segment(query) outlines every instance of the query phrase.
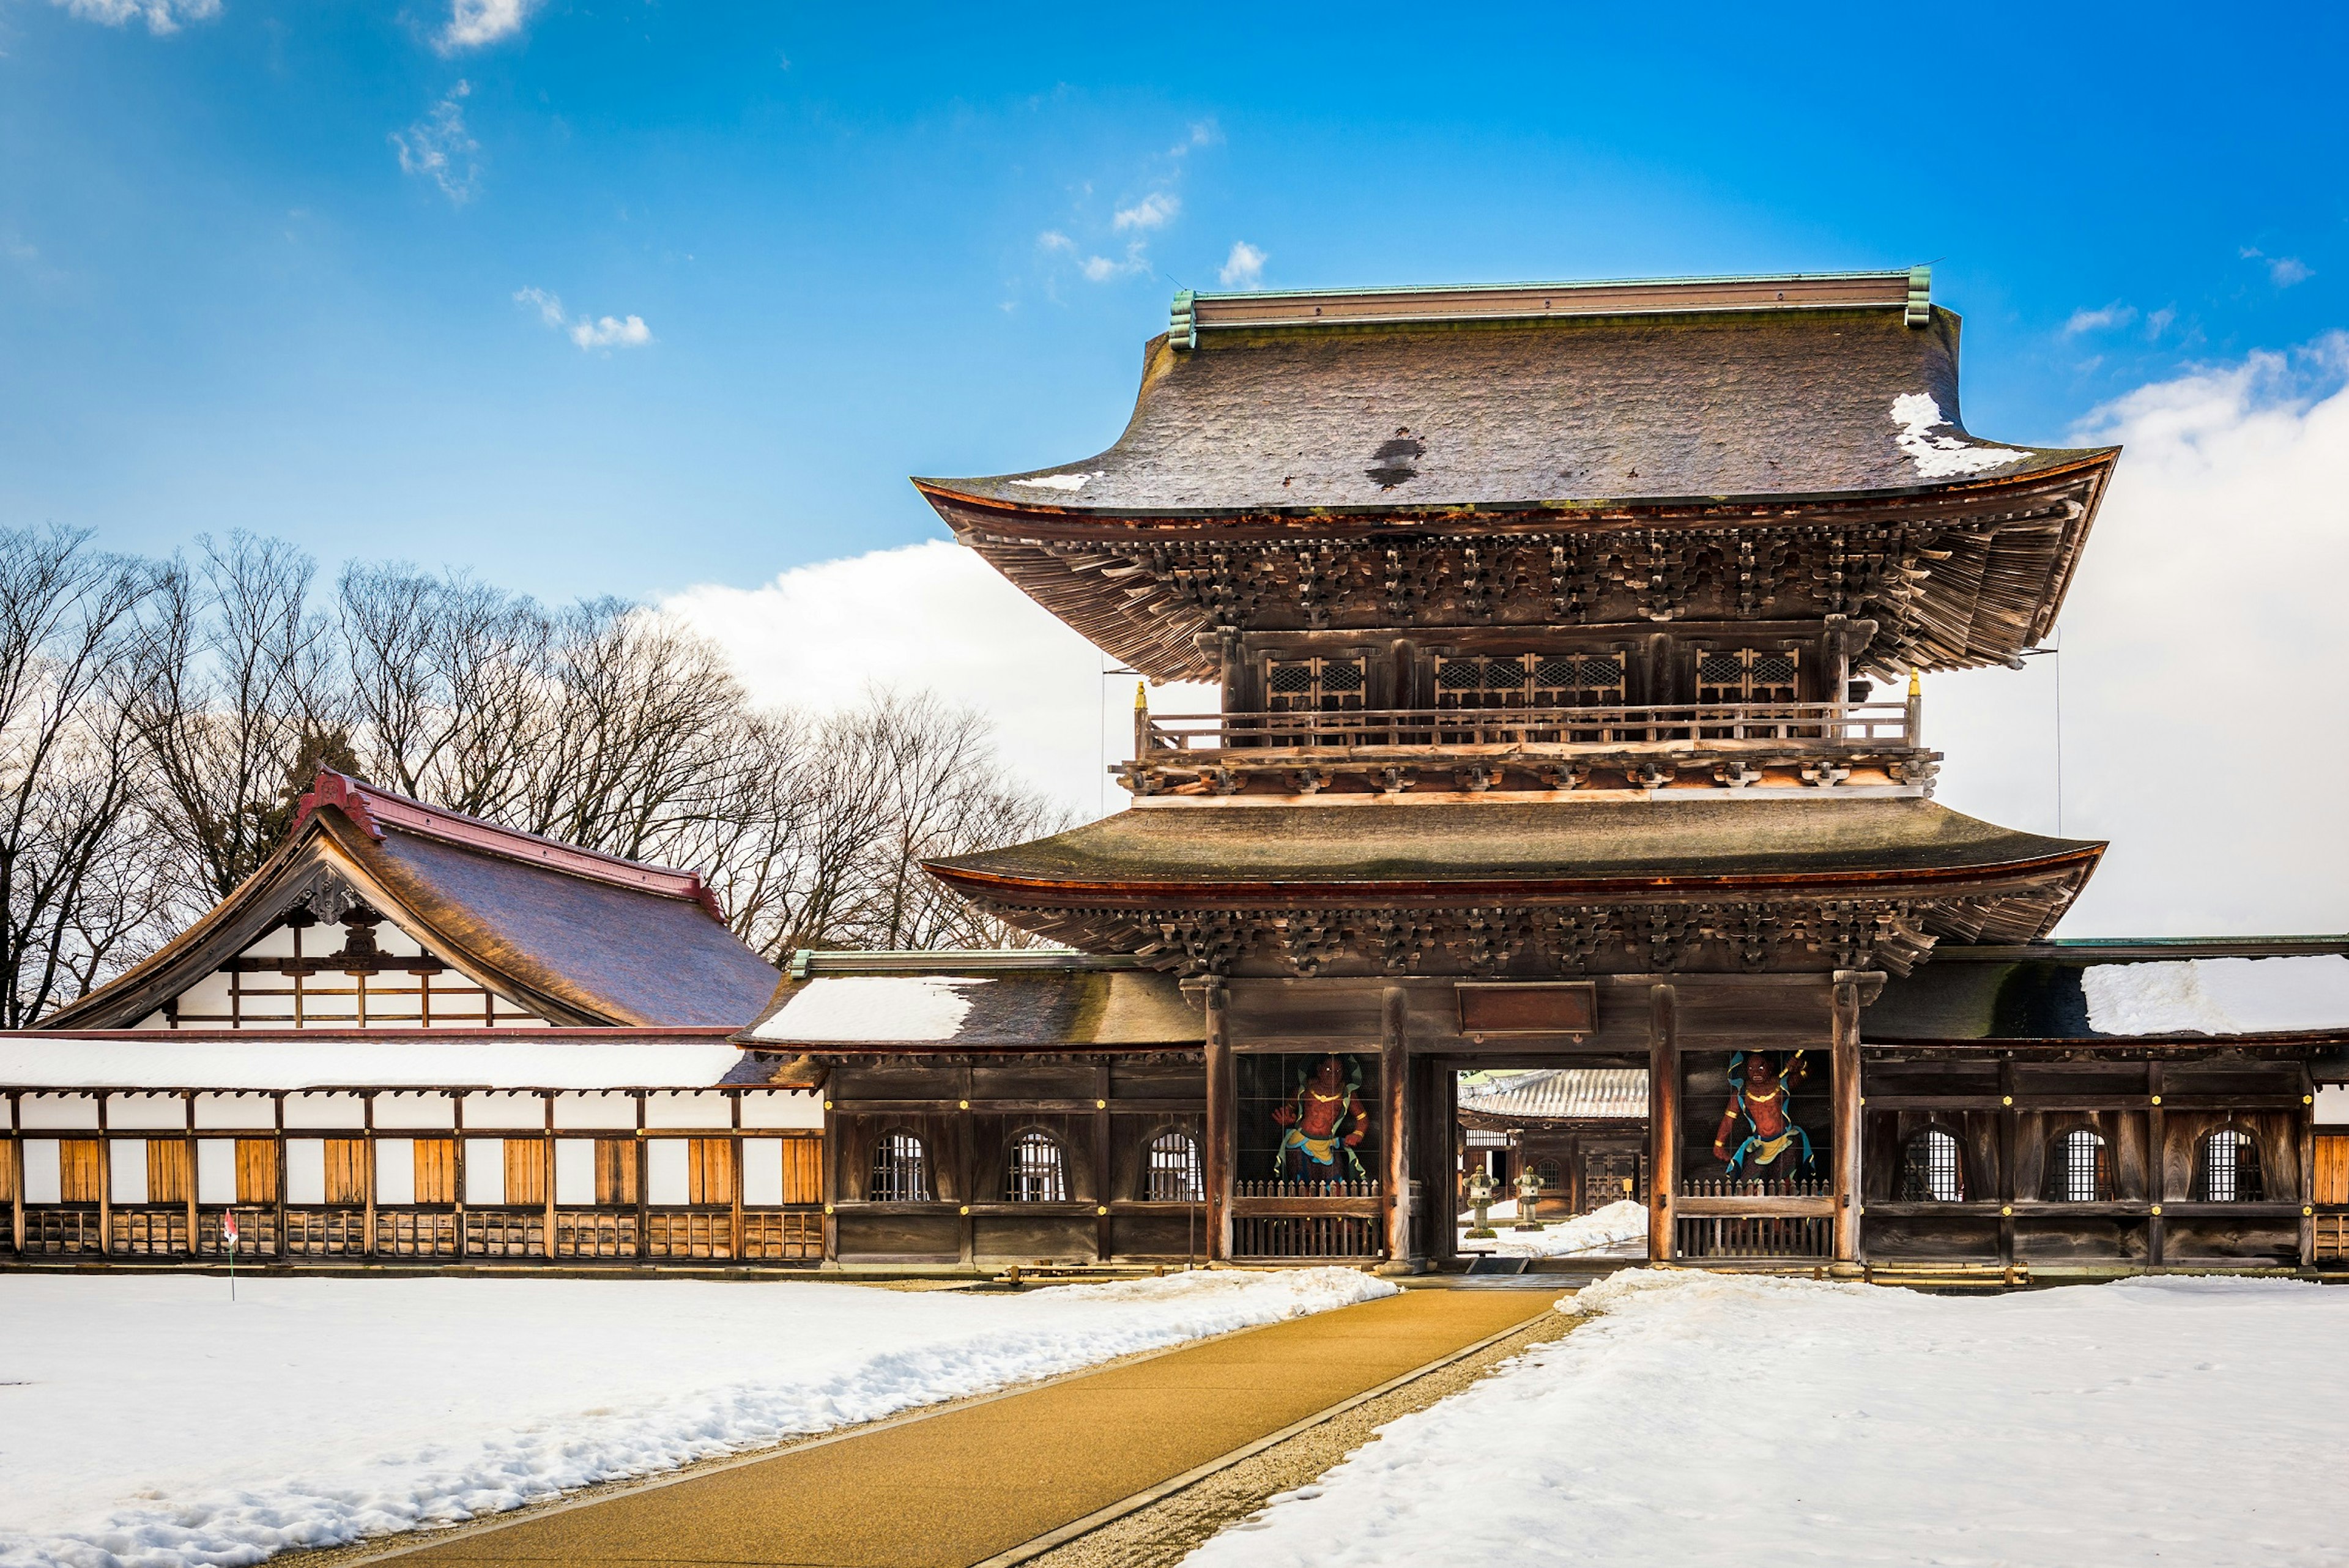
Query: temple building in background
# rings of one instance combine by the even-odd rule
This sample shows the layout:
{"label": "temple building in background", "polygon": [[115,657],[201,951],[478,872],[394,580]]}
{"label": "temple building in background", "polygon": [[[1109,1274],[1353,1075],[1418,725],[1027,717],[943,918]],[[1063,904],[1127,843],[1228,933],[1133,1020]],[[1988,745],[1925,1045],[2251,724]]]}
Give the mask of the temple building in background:
{"label": "temple building in background", "polygon": [[1890,274],[1177,296],[1123,436],[1089,460],[989,479],[916,481],[953,532],[1044,607],[1150,681],[1213,681],[1216,712],[1135,711],[1127,810],[1050,838],[931,863],[950,888],[1051,947],[963,954],[800,952],[781,975],[740,946],[692,875],[594,856],[324,775],[290,844],[251,883],[157,957],[31,1033],[0,1038],[13,1245],[20,1259],[217,1258],[226,1215],[272,1259],[988,1269],[1006,1263],[1349,1261],[1404,1272],[1460,1267],[1458,1178],[1487,1148],[1552,1171],[1565,1208],[1642,1199],[1655,1262],[1992,1277],[2201,1264],[2303,1271],[2341,1262],[2348,1189],[2349,938],[2067,942],[2052,935],[2105,846],[1999,827],[1940,805],[1918,675],[2016,664],[2054,627],[2120,453],[2013,446],[1972,436],[1959,415],[1958,327],[1921,268]]}

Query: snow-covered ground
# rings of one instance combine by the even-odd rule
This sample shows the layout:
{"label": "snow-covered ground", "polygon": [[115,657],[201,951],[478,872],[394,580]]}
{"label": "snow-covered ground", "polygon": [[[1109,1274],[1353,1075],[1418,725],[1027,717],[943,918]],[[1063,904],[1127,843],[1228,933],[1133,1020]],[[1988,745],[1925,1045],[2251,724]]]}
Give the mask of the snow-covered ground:
{"label": "snow-covered ground", "polygon": [[896,1292],[808,1282],[242,1279],[235,1304],[214,1278],[0,1276],[0,1565],[254,1563],[274,1552],[491,1513],[596,1480],[650,1472],[1210,1334],[1389,1295],[1396,1287],[1351,1270],[1322,1269],[1274,1273],[1218,1271],[1005,1295]]}
{"label": "snow-covered ground", "polygon": [[1464,1253],[1482,1251],[1506,1257],[1549,1257],[1575,1255],[1595,1258],[1629,1253],[1645,1256],[1645,1247],[1627,1248],[1630,1241],[1645,1240],[1650,1223],[1645,1205],[1626,1199],[1572,1220],[1547,1224],[1539,1231],[1515,1231],[1516,1202],[1488,1207],[1487,1215],[1496,1234],[1493,1239],[1469,1237],[1474,1214],[1463,1219],[1458,1250]]}
{"label": "snow-covered ground", "polygon": [[2349,1291],[2284,1281],[2158,1279],[1983,1298],[1938,1298],[1879,1287],[1633,1270],[1573,1298],[1594,1320],[1461,1395],[1397,1422],[1339,1469],[1201,1547],[1186,1568],[1416,1563],[1756,1564],[2339,1564],[2345,1560],[2340,1466],[2349,1434]]}

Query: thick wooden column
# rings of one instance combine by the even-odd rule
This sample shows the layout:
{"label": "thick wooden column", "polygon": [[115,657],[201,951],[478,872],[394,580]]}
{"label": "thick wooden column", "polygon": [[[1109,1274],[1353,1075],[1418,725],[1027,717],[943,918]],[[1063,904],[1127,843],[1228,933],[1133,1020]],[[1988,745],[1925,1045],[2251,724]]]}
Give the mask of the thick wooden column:
{"label": "thick wooden column", "polygon": [[2301,1070],[2301,1099],[2298,1146],[2299,1179],[2297,1189],[2301,1215],[2298,1224],[2299,1263],[2302,1269],[2313,1269],[2315,1260],[2315,1221],[2313,1216],[2314,1181],[2314,1081],[2304,1061]]}
{"label": "thick wooden column", "polygon": [[1649,1262],[1668,1262],[1674,1257],[1674,1199],[1680,1154],[1681,1114],[1681,1064],[1676,1025],[1676,992],[1669,983],[1651,986],[1649,1031],[1651,1209]]}
{"label": "thick wooden column", "polygon": [[1860,1256],[1860,1210],[1865,1190],[1862,1171],[1860,1033],[1858,986],[1849,974],[1838,972],[1833,987],[1831,1049],[1834,1137],[1835,1257],[1838,1262],[1857,1262]]}
{"label": "thick wooden column", "polygon": [[2001,1207],[1998,1231],[2001,1267],[2011,1270],[2015,1264],[2016,1241],[2013,1207],[2015,1198],[2019,1133],[2019,1114],[2014,1108],[2015,1075],[2012,1060],[2002,1060],[1999,1064],[1999,1087],[2002,1107],[1999,1114],[1997,1188],[1996,1196]]}
{"label": "thick wooden column", "polygon": [[1425,1268],[1424,1255],[1414,1251],[1413,1229],[1413,1100],[1406,1045],[1408,996],[1402,987],[1389,985],[1381,993],[1381,1071],[1386,1154],[1382,1179],[1387,1193],[1387,1250],[1389,1263],[1417,1272]]}
{"label": "thick wooden column", "polygon": [[2166,1259],[2166,1224],[2162,1210],[2168,1198],[2166,1178],[2166,1157],[2167,1140],[2166,1114],[2161,1102],[2166,1085],[2164,1064],[2157,1062],[2147,1064],[2149,1106],[2147,1116],[2147,1187],[2150,1210],[2147,1224],[2147,1266],[2162,1267]]}
{"label": "thick wooden column", "polygon": [[[543,1120],[542,1155],[543,1188],[543,1237],[541,1257],[551,1262],[558,1256],[558,1220],[556,1179],[556,1147],[554,1133],[554,1095],[553,1091],[541,1091]],[[419,977],[419,990],[423,977]]]}
{"label": "thick wooden column", "polygon": [[1096,1106],[1092,1127],[1093,1199],[1096,1210],[1096,1261],[1106,1263],[1113,1255],[1114,1241],[1110,1207],[1112,1195],[1112,1132],[1109,1103],[1113,1089],[1109,1057],[1096,1059]]}
{"label": "thick wooden column", "polygon": [[1237,1077],[1230,1041],[1226,987],[1221,979],[1209,979],[1205,985],[1205,1028],[1206,1123],[1205,1178],[1206,1191],[1206,1250],[1210,1261],[1226,1261],[1231,1255],[1231,1202],[1234,1179]]}

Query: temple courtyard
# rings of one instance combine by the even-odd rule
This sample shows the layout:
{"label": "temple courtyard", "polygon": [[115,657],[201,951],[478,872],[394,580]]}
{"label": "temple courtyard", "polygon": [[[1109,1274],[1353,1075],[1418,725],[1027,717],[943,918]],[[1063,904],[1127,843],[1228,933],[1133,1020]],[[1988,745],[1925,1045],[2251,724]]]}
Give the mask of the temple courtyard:
{"label": "temple courtyard", "polygon": [[[1220,1523],[1190,1560],[1205,1565],[1480,1562],[1744,1563],[1762,1542],[1778,1562],[2314,1563],[2338,1561],[2336,1459],[2349,1433],[2349,1375],[2331,1348],[2349,1328],[2349,1295],[2302,1282],[2171,1276],[1980,1297],[1692,1271],[1624,1271],[1586,1289],[1408,1289],[1346,1270],[1216,1271],[1003,1293],[682,1281],[243,1279],[180,1277],[0,1279],[0,1564],[235,1563],[484,1519],[603,1486],[603,1500],[433,1540],[425,1555],[472,1562],[641,1558],[649,1540],[664,1561],[977,1563],[1146,1495],[1140,1521],[1182,1501],[1164,1485],[1257,1447],[1259,1468],[1305,1440],[1288,1434],[1343,1405],[1387,1422],[1306,1463],[1268,1506],[1077,1541],[1043,1562],[1174,1562]],[[1524,1351],[1400,1419],[1378,1401],[1400,1380],[1494,1344]],[[758,1459],[761,1449],[955,1402],[943,1411]],[[682,1485],[610,1490],[698,1465]]]}

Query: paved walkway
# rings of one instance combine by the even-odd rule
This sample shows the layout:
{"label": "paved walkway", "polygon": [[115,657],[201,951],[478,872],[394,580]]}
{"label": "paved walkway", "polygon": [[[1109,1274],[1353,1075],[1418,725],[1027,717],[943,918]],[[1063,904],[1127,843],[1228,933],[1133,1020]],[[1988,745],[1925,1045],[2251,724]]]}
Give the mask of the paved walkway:
{"label": "paved walkway", "polygon": [[400,1555],[401,1563],[717,1563],[803,1568],[968,1568],[1537,1315],[1557,1299],[1549,1291],[1423,1290],[1257,1329],[916,1420],[465,1534]]}

